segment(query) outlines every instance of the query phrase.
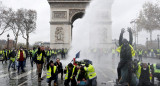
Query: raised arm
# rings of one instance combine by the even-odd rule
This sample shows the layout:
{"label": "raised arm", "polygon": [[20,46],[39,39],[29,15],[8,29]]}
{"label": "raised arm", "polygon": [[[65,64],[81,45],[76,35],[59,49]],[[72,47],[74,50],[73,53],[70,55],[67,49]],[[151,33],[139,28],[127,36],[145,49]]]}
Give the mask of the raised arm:
{"label": "raised arm", "polygon": [[119,46],[123,45],[122,44],[123,36],[124,31],[125,33],[125,29],[123,28],[122,27],[119,39]]}
{"label": "raised arm", "polygon": [[133,41],[133,37],[132,33],[131,28],[128,28],[129,36],[129,43],[131,46]]}

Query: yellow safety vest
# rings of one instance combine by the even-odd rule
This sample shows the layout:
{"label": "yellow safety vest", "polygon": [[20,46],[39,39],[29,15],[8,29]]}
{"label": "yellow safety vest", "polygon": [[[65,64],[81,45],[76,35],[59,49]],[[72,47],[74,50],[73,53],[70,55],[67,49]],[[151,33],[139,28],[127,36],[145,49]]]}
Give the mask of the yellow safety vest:
{"label": "yellow safety vest", "polygon": [[143,50],[139,51],[139,55],[142,55],[143,51],[141,51]]}
{"label": "yellow safety vest", "polygon": [[[68,78],[68,66],[66,67],[67,69],[65,77],[65,80],[69,79]],[[71,80],[73,77],[73,75],[76,67],[74,66],[72,70],[72,74],[70,78]]]}
{"label": "yellow safety vest", "polygon": [[89,67],[84,67],[84,69],[87,73],[89,79],[93,79],[93,78],[97,77],[94,67],[90,64],[89,63]]}
{"label": "yellow safety vest", "polygon": [[158,69],[156,68],[156,64],[153,64],[154,72],[155,73],[160,73],[160,69]]}
{"label": "yellow safety vest", "polygon": [[[20,57],[20,52],[19,50],[17,57],[18,60]],[[25,58],[25,52],[23,50],[23,58]]]}
{"label": "yellow safety vest", "polygon": [[13,63],[15,60],[15,58],[11,57],[10,59]]}
{"label": "yellow safety vest", "polygon": [[[8,54],[7,53],[9,52],[6,51],[6,57]],[[5,54],[4,49],[2,54]]]}
{"label": "yellow safety vest", "polygon": [[[48,71],[47,69],[47,74],[46,78],[50,78],[51,76],[51,69],[50,65]],[[54,70],[53,73],[56,73],[56,68],[58,67],[54,66]]]}
{"label": "yellow safety vest", "polygon": [[136,73],[138,80],[141,74],[141,62],[138,62],[138,69]]}
{"label": "yellow safety vest", "polygon": [[34,57],[34,56],[37,51],[38,50],[32,50],[32,57]]}
{"label": "yellow safety vest", "polygon": [[42,57],[42,52],[39,56],[37,53],[37,60],[40,61],[41,61]]}
{"label": "yellow safety vest", "polygon": [[51,51],[47,51],[47,56],[51,56]]}
{"label": "yellow safety vest", "polygon": [[80,73],[81,70],[79,69],[76,76],[76,78],[77,80]]}
{"label": "yellow safety vest", "polygon": [[55,52],[54,50],[54,54],[57,54],[56,50]]}
{"label": "yellow safety vest", "polygon": [[1,49],[0,54],[2,54],[2,50]]}
{"label": "yellow safety vest", "polygon": [[54,54],[54,50],[52,50],[52,54]]}
{"label": "yellow safety vest", "polygon": [[[142,68],[140,64],[141,64],[139,61],[138,66],[138,71],[136,73],[138,80],[140,78],[141,72],[141,68]],[[151,74],[150,68],[150,64],[148,67],[149,67],[149,73]],[[151,75],[150,77],[149,77],[151,81],[152,79]]]}
{"label": "yellow safety vest", "polygon": [[[129,44],[129,45],[131,48],[132,57],[135,56],[135,52],[133,47]],[[119,52],[120,54],[121,50],[121,49],[123,45],[122,45],[117,48],[117,52]]]}

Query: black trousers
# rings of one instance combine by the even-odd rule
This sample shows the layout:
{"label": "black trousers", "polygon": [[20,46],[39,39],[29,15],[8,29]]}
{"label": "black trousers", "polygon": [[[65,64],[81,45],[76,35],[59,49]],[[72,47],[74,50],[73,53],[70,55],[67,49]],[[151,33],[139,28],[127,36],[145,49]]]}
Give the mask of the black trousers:
{"label": "black trousers", "polygon": [[71,86],[77,86],[77,84],[74,76],[73,79],[69,79],[65,80],[64,84],[65,86],[69,86],[70,81],[71,82]]}
{"label": "black trousers", "polygon": [[58,71],[58,75],[60,72],[61,76],[61,79],[63,79],[63,69],[59,70]]}
{"label": "black trousers", "polygon": [[47,62],[48,64],[50,60],[50,56],[47,56]]}

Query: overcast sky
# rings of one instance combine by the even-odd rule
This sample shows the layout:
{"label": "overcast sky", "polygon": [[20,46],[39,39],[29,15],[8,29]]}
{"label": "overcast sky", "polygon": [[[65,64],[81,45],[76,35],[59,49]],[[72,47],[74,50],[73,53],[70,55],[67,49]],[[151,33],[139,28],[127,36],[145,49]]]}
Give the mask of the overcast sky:
{"label": "overcast sky", "polygon": [[[50,8],[48,3],[47,0],[0,0],[5,6],[14,8],[15,10],[20,8],[33,9],[37,11],[37,27],[35,32],[30,35],[30,43],[32,44],[37,41],[42,41],[49,42],[50,40],[50,23],[49,25],[50,17]],[[118,39],[121,28],[126,28],[129,26],[131,26],[130,23],[131,20],[136,18],[137,17],[139,12],[142,8],[142,5],[147,1],[155,2],[157,0],[115,0],[112,7],[112,38],[115,39],[115,38]],[[146,37],[149,37],[149,33],[148,35],[145,31],[139,34],[139,43],[144,44],[146,40]],[[11,37],[9,38],[14,39],[12,32],[8,32],[0,36],[0,39],[6,39],[7,37],[6,35],[9,33]],[[154,31],[153,38],[154,39],[158,38],[157,37],[157,34],[160,34],[160,32],[158,31]],[[25,43],[25,40],[21,37],[19,37],[19,42]],[[129,34],[125,34],[126,37]]]}

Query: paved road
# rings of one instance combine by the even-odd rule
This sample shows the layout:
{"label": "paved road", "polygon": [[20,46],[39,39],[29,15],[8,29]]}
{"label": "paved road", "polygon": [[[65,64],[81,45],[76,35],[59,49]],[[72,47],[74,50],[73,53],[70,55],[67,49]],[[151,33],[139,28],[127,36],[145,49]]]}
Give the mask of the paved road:
{"label": "paved road", "polygon": [[[37,81],[36,68],[35,64],[33,68],[32,69],[30,65],[30,61],[31,60],[27,59],[27,64],[25,70],[26,72],[18,74],[17,71],[12,70],[12,68],[10,72],[8,72],[8,64],[3,63],[3,65],[0,61],[0,81],[1,85],[0,86],[47,86],[46,79],[46,72],[47,71],[43,70],[43,75],[42,75],[44,79],[41,83],[38,83]],[[91,58],[89,59],[93,60],[93,64],[95,67],[98,78],[97,80],[98,82],[98,86],[114,86],[114,83],[117,76],[116,71],[117,66],[119,59],[118,57],[117,57],[113,59],[112,60],[111,56],[107,56],[104,58]],[[152,59],[150,58],[146,59],[146,58],[142,61],[145,62],[156,63],[160,61],[159,59],[154,59],[156,58]],[[58,80],[59,84],[59,86],[63,86],[64,81]],[[62,60],[63,64],[66,65],[66,60]]]}

